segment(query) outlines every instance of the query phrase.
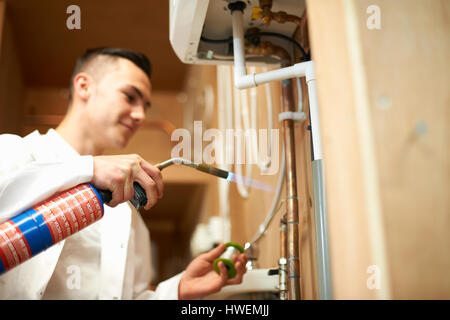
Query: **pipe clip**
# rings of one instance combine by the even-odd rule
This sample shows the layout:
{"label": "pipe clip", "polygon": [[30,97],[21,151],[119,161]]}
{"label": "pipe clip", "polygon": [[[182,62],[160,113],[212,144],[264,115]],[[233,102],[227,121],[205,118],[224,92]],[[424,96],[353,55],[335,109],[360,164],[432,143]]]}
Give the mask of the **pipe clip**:
{"label": "pipe clip", "polygon": [[287,112],[283,112],[279,113],[278,117],[279,121],[290,120],[292,120],[297,121],[297,122],[306,120],[306,116],[305,112],[295,112],[285,111]]}

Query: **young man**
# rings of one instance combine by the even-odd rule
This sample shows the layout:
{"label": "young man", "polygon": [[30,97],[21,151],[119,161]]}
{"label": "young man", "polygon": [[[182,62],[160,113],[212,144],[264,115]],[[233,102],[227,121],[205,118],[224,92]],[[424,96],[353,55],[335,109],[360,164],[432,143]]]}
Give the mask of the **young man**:
{"label": "young man", "polygon": [[227,279],[226,267],[219,262],[220,276],[213,271],[212,263],[226,249],[223,244],[193,260],[184,272],[158,285],[156,291],[148,290],[151,273],[150,266],[150,244],[148,231],[138,212],[125,202],[133,197],[133,181],[139,182],[145,190],[148,198],[147,210],[163,195],[163,185],[160,171],[137,155],[101,156],[107,147],[123,148],[143,122],[151,98],[150,63],[146,57],[133,51],[115,48],[100,48],[87,51],[78,61],[72,77],[68,112],[62,122],[57,128],[42,136],[36,131],[24,138],[10,135],[0,135],[0,148],[9,151],[8,159],[0,159],[0,221],[4,221],[57,191],[61,191],[81,183],[90,181],[98,188],[111,190],[114,196],[101,220],[0,276],[0,299],[197,299],[218,291],[225,285],[240,283],[245,272],[246,255],[234,256],[238,273],[234,279]]}

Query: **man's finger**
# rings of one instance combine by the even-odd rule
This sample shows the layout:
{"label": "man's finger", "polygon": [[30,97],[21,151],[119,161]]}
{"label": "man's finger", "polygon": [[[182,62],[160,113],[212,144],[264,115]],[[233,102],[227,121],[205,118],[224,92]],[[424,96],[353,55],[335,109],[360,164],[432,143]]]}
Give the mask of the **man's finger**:
{"label": "man's finger", "polygon": [[157,168],[151,165],[147,162],[144,160],[141,161],[141,166],[146,173],[151,177],[156,184],[158,196],[158,198],[162,198],[163,194],[164,187],[162,177],[161,171]]}
{"label": "man's finger", "polygon": [[113,185],[109,188],[108,188],[112,193],[112,198],[110,202],[107,204],[111,207],[115,207],[116,206],[123,201],[124,195],[124,191],[123,187],[117,186],[118,185]]}
{"label": "man's finger", "polygon": [[221,243],[223,244],[220,244],[215,248],[208,252],[204,254],[205,260],[206,260],[211,263],[216,259],[224,252],[226,248],[225,244]]}
{"label": "man's finger", "polygon": [[241,283],[243,278],[243,274],[245,273],[245,265],[243,265],[241,261],[239,261],[235,263],[235,267],[237,271],[236,275],[234,278],[228,279],[227,284],[237,284]]}
{"label": "man's finger", "polygon": [[242,260],[236,264],[238,264],[238,273],[242,275],[241,276],[246,273],[247,269],[246,268],[246,263],[245,259],[243,262]]}
{"label": "man's finger", "polygon": [[220,273],[220,277],[223,285],[224,284],[227,282],[228,278],[228,274],[227,269],[222,261],[221,260],[218,264],[218,266]]}
{"label": "man's finger", "polygon": [[247,264],[248,260],[248,256],[244,254],[241,254],[241,257],[244,262],[243,262],[245,266]]}
{"label": "man's finger", "polygon": [[123,200],[121,201],[131,201],[134,195],[133,180],[132,172],[130,170],[130,175],[127,177],[123,186],[124,190],[123,195]]}
{"label": "man's finger", "polygon": [[157,202],[158,196],[156,188],[155,183],[143,170],[139,170],[136,174],[135,179],[144,189],[146,193],[147,198],[147,202],[144,209],[148,210]]}

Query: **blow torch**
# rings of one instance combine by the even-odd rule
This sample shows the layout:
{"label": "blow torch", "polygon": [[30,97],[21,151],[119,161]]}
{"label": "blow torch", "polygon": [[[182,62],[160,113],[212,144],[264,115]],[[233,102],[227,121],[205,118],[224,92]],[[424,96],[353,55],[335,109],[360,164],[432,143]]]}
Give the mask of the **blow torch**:
{"label": "blow torch", "polygon": [[[88,183],[84,183],[56,195],[7,221],[0,224],[0,275],[41,252],[101,219],[104,213],[104,203],[108,203],[113,198],[110,190],[100,190]],[[161,170],[173,164],[181,164],[189,166],[206,173],[227,179],[229,172],[202,164],[195,164],[184,159],[174,158],[156,165],[157,168]],[[134,198],[130,201],[137,210],[148,202],[145,191],[138,183],[134,182]]]}

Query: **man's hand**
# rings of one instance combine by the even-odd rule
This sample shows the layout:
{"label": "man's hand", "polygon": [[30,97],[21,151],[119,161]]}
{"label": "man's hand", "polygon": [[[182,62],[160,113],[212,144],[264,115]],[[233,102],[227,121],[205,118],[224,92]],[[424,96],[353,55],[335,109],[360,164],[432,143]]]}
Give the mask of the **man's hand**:
{"label": "man's hand", "polygon": [[235,263],[237,273],[235,277],[231,279],[228,279],[227,274],[227,270],[223,262],[219,262],[218,265],[220,272],[219,276],[213,269],[213,262],[224,252],[226,248],[225,244],[220,244],[219,246],[208,252],[200,255],[189,264],[180,280],[179,287],[179,299],[197,299],[219,291],[223,286],[227,285],[238,284],[242,282],[243,275],[246,271],[245,265],[246,265],[248,259],[245,254],[233,255],[232,259]]}
{"label": "man's hand", "polygon": [[132,199],[134,194],[133,182],[136,181],[142,186],[146,193],[148,200],[145,209],[147,210],[151,208],[163,194],[163,185],[161,171],[147,162],[138,155],[116,155],[112,156],[96,156],[93,158],[94,162],[94,170],[92,184],[100,189],[112,191],[112,199],[107,205],[114,207],[121,203]]}

